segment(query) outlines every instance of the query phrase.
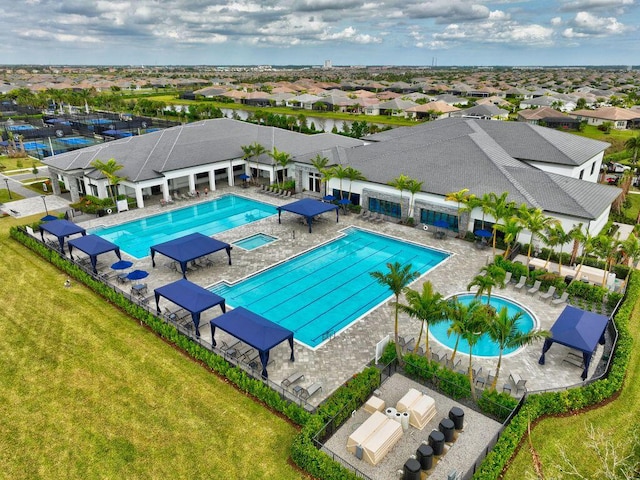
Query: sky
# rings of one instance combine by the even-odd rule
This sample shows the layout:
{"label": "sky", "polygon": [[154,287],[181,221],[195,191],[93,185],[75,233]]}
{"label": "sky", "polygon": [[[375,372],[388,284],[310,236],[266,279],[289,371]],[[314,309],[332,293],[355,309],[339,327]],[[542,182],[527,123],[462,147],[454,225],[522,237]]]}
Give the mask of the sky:
{"label": "sky", "polygon": [[0,15],[0,64],[96,65],[321,65],[328,59],[335,65],[362,65],[471,66],[640,65],[640,0],[497,0],[493,1],[473,0],[247,0],[225,1],[197,0],[20,0],[4,6]]}

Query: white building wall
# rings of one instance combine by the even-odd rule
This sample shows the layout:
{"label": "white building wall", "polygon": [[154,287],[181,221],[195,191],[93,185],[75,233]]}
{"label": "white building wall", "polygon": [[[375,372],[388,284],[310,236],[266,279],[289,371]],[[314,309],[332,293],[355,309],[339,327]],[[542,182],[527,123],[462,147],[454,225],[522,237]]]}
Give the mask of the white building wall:
{"label": "white building wall", "polygon": [[[595,183],[598,181],[599,174],[603,159],[604,152],[602,152],[591,158],[586,162],[579,166],[568,166],[531,161],[527,161],[528,164],[543,171],[578,179],[580,178],[580,171],[584,169],[583,180]],[[593,173],[591,173],[592,167],[593,165]]]}

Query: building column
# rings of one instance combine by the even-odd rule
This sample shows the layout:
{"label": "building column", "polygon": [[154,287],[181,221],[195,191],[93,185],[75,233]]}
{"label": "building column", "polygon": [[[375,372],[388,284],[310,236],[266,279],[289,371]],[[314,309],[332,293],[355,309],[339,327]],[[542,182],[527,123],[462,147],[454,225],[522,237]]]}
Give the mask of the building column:
{"label": "building column", "polygon": [[191,192],[195,192],[196,188],[195,178],[195,174],[190,174],[188,175],[189,189],[189,193]]}
{"label": "building column", "polygon": [[215,169],[209,171],[209,188],[211,191],[215,191],[216,189]]}
{"label": "building column", "polygon": [[227,169],[228,181],[228,185],[230,186],[234,186],[234,180],[233,169],[233,165],[230,165]]}
{"label": "building column", "polygon": [[137,206],[139,208],[144,208],[144,201],[142,188],[137,185],[135,187],[135,191]]}
{"label": "building column", "polygon": [[165,201],[169,201],[171,199],[171,195],[169,190],[168,179],[163,177],[161,187],[162,185],[163,198]]}
{"label": "building column", "polygon": [[80,199],[79,191],[77,186],[76,179],[75,177],[65,177],[65,184],[69,190],[70,191],[71,199],[71,203],[75,203],[79,201]]}
{"label": "building column", "polygon": [[61,189],[59,184],[58,177],[57,173],[53,172],[50,176],[50,180],[52,191],[54,195],[59,196],[61,195]]}

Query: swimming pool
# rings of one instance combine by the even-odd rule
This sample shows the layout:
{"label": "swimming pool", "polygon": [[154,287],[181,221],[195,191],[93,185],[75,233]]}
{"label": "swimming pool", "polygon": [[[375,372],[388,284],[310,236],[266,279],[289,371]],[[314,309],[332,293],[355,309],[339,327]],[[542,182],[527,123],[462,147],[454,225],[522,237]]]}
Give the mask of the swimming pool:
{"label": "swimming pool", "polygon": [[[524,314],[517,323],[517,328],[523,332],[528,332],[532,330],[536,323],[532,313],[520,304],[503,297],[492,295],[489,303],[498,311],[506,306],[509,316],[512,316],[521,310]],[[495,343],[485,334],[480,339],[477,344],[473,346],[473,355],[483,357],[497,357],[499,354],[499,346]],[[452,349],[455,347],[456,335],[447,336],[447,331],[450,325],[449,320],[435,325],[431,325],[429,330],[432,336],[444,345]],[[465,339],[461,338],[458,345],[458,352],[468,354],[469,352],[469,346]],[[467,304],[475,298],[474,294],[462,294],[457,296],[459,301]],[[504,356],[517,350],[516,348],[506,348],[503,352]],[[479,297],[482,303],[487,303],[487,296],[485,295]]]}
{"label": "swimming pool", "polygon": [[253,250],[269,244],[277,240],[277,238],[263,233],[259,233],[254,235],[253,235],[234,242],[233,244],[242,248],[246,250]]}
{"label": "swimming pool", "polygon": [[150,247],[189,234],[198,232],[209,236],[274,215],[277,211],[275,207],[264,203],[233,195],[226,195],[214,200],[193,205],[109,227],[101,227],[88,231],[116,244],[124,251],[133,257],[140,258],[150,255]]}
{"label": "swimming pool", "polygon": [[379,284],[368,273],[374,271],[387,271],[386,264],[390,262],[411,263],[414,269],[423,274],[436,266],[448,257],[449,253],[355,228],[347,228],[343,236],[276,265],[232,285],[224,283],[214,285],[209,289],[225,298],[229,306],[242,306],[294,332],[295,339],[313,348],[342,330],[390,297],[390,289]]}

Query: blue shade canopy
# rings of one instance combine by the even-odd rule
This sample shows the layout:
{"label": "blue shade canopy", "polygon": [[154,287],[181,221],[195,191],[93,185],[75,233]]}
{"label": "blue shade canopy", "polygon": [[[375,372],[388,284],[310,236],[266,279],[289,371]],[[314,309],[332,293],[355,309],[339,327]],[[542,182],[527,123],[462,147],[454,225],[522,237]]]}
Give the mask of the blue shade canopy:
{"label": "blue shade canopy", "polygon": [[477,229],[474,233],[476,236],[484,238],[489,238],[493,235],[492,234],[490,231],[482,229],[478,230]]}
{"label": "blue shade canopy", "polygon": [[240,175],[239,178],[243,180],[247,180],[251,178],[248,174],[244,174],[244,173]]}
{"label": "blue shade canopy", "polygon": [[149,272],[142,270],[133,270],[133,271],[126,275],[129,280],[140,280],[145,278],[149,276]]}
{"label": "blue shade canopy", "polygon": [[217,251],[225,249],[228,256],[229,265],[231,265],[231,245],[199,233],[193,233],[164,243],[155,245],[150,248],[153,267],[155,267],[155,256],[156,252],[160,253],[180,263],[184,278],[186,276],[187,266],[188,262]]}
{"label": "blue shade canopy", "polygon": [[64,239],[69,236],[76,234],[86,235],[86,230],[71,221],[62,219],[59,219],[39,225],[42,240],[44,243],[44,232],[46,232],[57,237],[60,247],[60,251],[64,252]]}
{"label": "blue shade canopy", "polygon": [[111,269],[116,270],[122,270],[130,268],[133,264],[134,263],[126,260],[121,260],[117,262],[116,262],[111,265]]}
{"label": "blue shade canopy", "polygon": [[554,342],[583,351],[584,369],[582,375],[583,381],[587,377],[590,362],[594,351],[599,343],[604,345],[605,341],[604,335],[609,319],[608,317],[567,305],[550,330],[551,336],[545,340],[542,351],[542,354],[539,360],[539,364],[544,365],[545,361],[545,354],[551,347]]}
{"label": "blue shade canopy", "polygon": [[210,321],[213,345],[216,346],[215,335],[215,331],[216,327],[221,329],[238,339],[258,350],[263,367],[262,374],[266,379],[268,377],[267,368],[270,349],[282,342],[288,340],[291,350],[290,360],[294,362],[293,336],[293,332],[272,322],[267,319],[248,310],[243,307],[238,307]]}
{"label": "blue shade canopy", "polygon": [[306,218],[309,228],[309,232],[312,233],[312,221],[313,217],[332,210],[336,210],[336,222],[338,222],[339,215],[338,211],[340,206],[308,198],[302,199],[283,206],[277,207],[278,213],[278,220],[281,224],[281,215],[282,211],[286,211],[300,215]]}
{"label": "blue shade canopy", "polygon": [[225,313],[226,309],[225,299],[185,279],[181,279],[177,281],[158,288],[154,290],[157,310],[158,315],[161,311],[159,305],[160,297],[163,297],[191,313],[193,322],[196,329],[196,336],[200,335],[199,328],[200,318],[202,312],[219,304],[223,313]]}
{"label": "blue shade canopy", "polygon": [[111,251],[114,251],[119,260],[121,258],[120,249],[118,246],[96,235],[87,235],[81,237],[69,240],[68,245],[70,255],[73,260],[73,247],[86,253],[90,257],[90,261],[94,272],[97,273],[97,255]]}

